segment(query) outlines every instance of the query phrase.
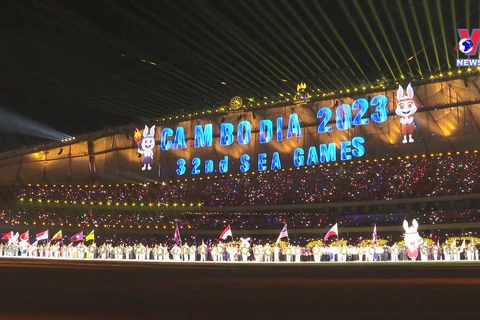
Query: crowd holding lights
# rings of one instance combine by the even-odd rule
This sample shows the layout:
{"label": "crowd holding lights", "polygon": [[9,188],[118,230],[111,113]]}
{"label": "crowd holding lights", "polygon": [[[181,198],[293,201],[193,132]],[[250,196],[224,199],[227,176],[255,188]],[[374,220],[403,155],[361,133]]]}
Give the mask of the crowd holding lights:
{"label": "crowd holding lights", "polygon": [[286,222],[291,229],[319,228],[324,229],[336,223],[344,227],[370,227],[375,224],[379,226],[393,226],[400,225],[406,219],[416,218],[420,224],[433,226],[448,223],[476,222],[480,220],[480,209],[456,210],[425,210],[407,214],[403,213],[355,215],[341,215],[330,213],[308,212],[294,214],[290,213],[218,213],[190,212],[177,217],[158,214],[132,213],[118,213],[110,212],[96,213],[92,212],[84,213],[72,213],[65,209],[58,209],[54,212],[44,211],[18,211],[8,210],[0,211],[0,224],[21,228],[25,226],[42,227],[59,227],[109,229],[173,229],[176,224],[182,229],[200,230],[222,230],[227,224],[236,230],[266,229],[279,230]]}
{"label": "crowd holding lights", "polygon": [[44,186],[36,185],[21,188],[17,197],[22,201],[64,203],[69,204],[115,206],[174,206],[195,207],[203,205],[210,206],[262,205],[343,202],[394,199],[425,197],[474,193],[480,192],[480,155],[475,151],[468,152],[393,158],[316,166],[312,167],[223,177],[172,181],[155,184],[82,186]]}

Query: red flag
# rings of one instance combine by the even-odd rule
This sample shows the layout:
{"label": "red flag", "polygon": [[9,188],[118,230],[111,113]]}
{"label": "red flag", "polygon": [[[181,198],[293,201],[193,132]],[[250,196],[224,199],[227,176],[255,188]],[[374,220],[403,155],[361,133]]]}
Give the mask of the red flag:
{"label": "red flag", "polygon": [[49,236],[48,235],[48,230],[41,232],[36,234],[36,239],[37,241],[42,240],[48,240]]}
{"label": "red flag", "polygon": [[11,231],[9,232],[4,234],[1,240],[8,240],[12,238],[13,236],[13,231]]}
{"label": "red flag", "polygon": [[233,237],[230,225],[228,225],[223,231],[220,236],[219,238],[223,240],[226,240],[228,236],[231,236],[233,239]]}
{"label": "red flag", "polygon": [[28,241],[30,237],[29,236],[29,232],[27,229],[27,231],[23,233],[19,236],[19,240],[26,240]]}

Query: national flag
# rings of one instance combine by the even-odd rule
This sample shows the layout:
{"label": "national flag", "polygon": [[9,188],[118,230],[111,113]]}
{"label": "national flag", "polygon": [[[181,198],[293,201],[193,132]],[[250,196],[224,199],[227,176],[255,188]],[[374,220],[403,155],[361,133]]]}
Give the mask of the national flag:
{"label": "national flag", "polygon": [[86,236],[85,241],[87,241],[94,240],[95,236],[94,235],[94,230],[93,230]]}
{"label": "national flag", "polygon": [[376,242],[377,237],[376,224],[374,224],[374,228],[372,238],[372,243],[375,244]]}
{"label": "national flag", "polygon": [[11,231],[9,232],[4,234],[1,240],[8,240],[13,238],[13,231]]}
{"label": "national flag", "polygon": [[84,237],[83,234],[83,230],[79,232],[71,237],[71,239],[70,239],[72,243],[75,242],[79,241],[83,241]]}
{"label": "national flag", "polygon": [[326,234],[324,238],[324,241],[326,241],[330,236],[335,235],[338,237],[338,224],[336,223]]}
{"label": "national flag", "polygon": [[228,236],[229,236],[233,238],[233,237],[230,225],[228,225],[223,231],[220,236],[219,239],[226,240]]}
{"label": "national flag", "polygon": [[37,241],[42,240],[48,240],[49,236],[48,235],[48,230],[41,232],[36,234],[36,239]]}
{"label": "national flag", "polygon": [[288,234],[287,225],[285,222],[284,226],[281,231],[278,238],[277,239],[277,243],[279,242],[281,238],[287,237],[288,239]]}
{"label": "national flag", "polygon": [[463,241],[460,248],[460,252],[463,252],[464,251],[466,247],[465,240],[463,240]]}
{"label": "national flag", "polygon": [[174,241],[177,245],[178,242],[181,242],[181,238],[178,226],[177,224],[174,232]]}
{"label": "national flag", "polygon": [[52,238],[50,241],[61,240],[63,239],[62,231],[60,229]]}
{"label": "national flag", "polygon": [[29,232],[27,229],[27,231],[23,233],[19,236],[19,240],[24,241],[26,240],[29,241]]}

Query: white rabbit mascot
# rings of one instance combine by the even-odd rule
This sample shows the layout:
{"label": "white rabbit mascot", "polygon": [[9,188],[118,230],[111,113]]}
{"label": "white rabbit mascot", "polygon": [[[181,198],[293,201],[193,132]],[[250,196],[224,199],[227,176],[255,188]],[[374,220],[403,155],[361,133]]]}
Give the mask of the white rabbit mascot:
{"label": "white rabbit mascot", "polygon": [[403,96],[404,92],[403,88],[399,84],[399,88],[397,92],[397,96],[398,102],[395,112],[400,117],[401,129],[401,134],[403,135],[403,139],[402,143],[413,142],[415,141],[412,137],[415,127],[414,119],[413,114],[415,114],[418,108],[413,100],[414,94],[411,84],[408,84],[407,89],[407,96]]}
{"label": "white rabbit mascot", "polygon": [[19,247],[19,241],[18,243],[19,237],[19,233],[17,232],[18,233],[11,235],[13,236],[9,239],[8,243],[11,248],[11,256],[16,256],[18,255]]}
{"label": "white rabbit mascot", "polygon": [[12,231],[12,235],[11,237],[8,241],[8,245],[18,245],[19,234],[18,232],[14,234],[13,233]]}
{"label": "white rabbit mascot", "polygon": [[143,164],[142,170],[151,170],[151,166],[153,158],[153,151],[155,144],[155,125],[148,130],[148,126],[145,126],[143,133],[142,139],[139,145],[137,152],[143,156],[142,162]]}
{"label": "white rabbit mascot", "polygon": [[413,261],[415,261],[418,256],[418,250],[419,246],[423,243],[423,241],[418,232],[418,223],[414,218],[412,221],[412,227],[409,227],[408,222],[404,219],[403,226],[403,227],[405,231],[404,238],[406,247],[407,245],[408,251],[407,253],[409,258]]}

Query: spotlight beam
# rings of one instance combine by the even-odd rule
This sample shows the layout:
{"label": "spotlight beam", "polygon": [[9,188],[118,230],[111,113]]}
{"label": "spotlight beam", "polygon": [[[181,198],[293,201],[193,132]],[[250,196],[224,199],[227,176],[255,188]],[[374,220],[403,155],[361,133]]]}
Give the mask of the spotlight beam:
{"label": "spotlight beam", "polygon": [[[383,7],[383,9],[387,16],[387,20],[388,20],[393,31],[397,42],[402,44],[402,39],[401,39],[397,30],[398,26],[395,25],[393,21],[394,21],[391,14],[387,4],[385,1],[382,1]],[[399,45],[400,49],[405,60],[406,61],[408,62],[408,59],[406,52],[403,45]],[[410,64],[408,63],[407,64],[407,68],[408,67],[410,76],[413,76],[414,74]],[[399,65],[399,70],[398,70],[403,76],[403,72]]]}
{"label": "spotlight beam", "polygon": [[24,135],[37,137],[54,140],[61,140],[69,137],[69,136],[38,122],[24,117],[3,108],[0,108],[0,128],[4,131]]}
{"label": "spotlight beam", "polygon": [[[129,55],[138,57],[151,55],[144,52],[139,52],[135,46],[127,42],[104,30],[96,28],[91,23],[72,12],[68,12],[57,7],[53,8],[40,4],[40,5],[63,21],[67,24],[74,24],[76,21],[76,27],[80,26],[81,29],[91,35],[91,36],[104,41],[124,52],[127,52]],[[193,83],[191,77],[175,67],[168,66],[166,67],[158,64],[155,66],[163,72],[161,73],[167,73],[171,76],[171,80],[178,84],[178,81],[185,81],[186,79],[190,79],[190,83],[192,87],[205,86],[202,82],[197,80]],[[210,91],[214,91],[214,89],[210,87]],[[223,62],[221,59],[219,63]],[[208,50],[204,51],[208,53]],[[176,77],[179,80],[175,80]]]}
{"label": "spotlight beam", "polygon": [[[326,49],[325,46],[320,45],[317,39],[313,34],[308,26],[304,23],[304,19],[302,19],[290,5],[286,1],[286,5],[289,10],[295,17],[297,21],[301,24],[304,29],[309,35],[318,45],[318,46],[328,58],[332,62],[334,63],[335,69],[340,69],[338,65]],[[319,56],[315,49],[307,42],[306,46],[309,48],[312,53],[316,58],[316,60],[320,61],[329,73],[332,70],[327,62]],[[350,87],[354,87],[354,84],[347,77],[346,79]],[[333,76],[342,84],[342,80],[333,72]],[[287,19],[284,20],[291,26]],[[302,41],[306,41],[301,36]],[[318,69],[321,70],[321,68],[317,66]]]}
{"label": "spotlight beam", "polygon": [[[317,1],[313,1],[314,4],[317,10],[321,15],[323,20],[327,22],[327,24],[334,35],[336,39],[339,39],[340,43],[346,52],[350,57],[354,63],[357,68],[363,76],[366,82],[370,85],[372,84],[365,74],[359,63],[352,53],[351,48],[349,48],[338,31],[334,26],[335,24],[333,23],[325,12],[318,3]],[[331,41],[329,36],[327,36],[323,30],[323,28],[319,27],[321,31],[325,38],[329,40],[329,44],[334,47]],[[346,65],[348,64],[343,60]],[[316,19],[311,19],[314,21]]]}
{"label": "spotlight beam", "polygon": [[441,0],[437,0],[436,2],[437,14],[439,18],[440,26],[440,30],[442,35],[444,48],[447,64],[449,70],[451,67],[451,65],[449,57],[449,50],[447,44],[447,40],[443,18],[442,10],[441,5]]}
{"label": "spotlight beam", "polygon": [[[384,42],[387,46],[390,52],[390,53],[394,60],[397,67],[398,72],[400,72],[403,76],[403,72],[401,70],[399,63],[397,59],[397,55],[395,54],[390,42],[390,40],[386,34],[383,24],[380,20],[379,15],[376,10],[375,5],[372,1],[373,0],[369,0],[368,2],[370,9],[372,12],[375,18],[377,25],[378,29],[381,33],[383,37]],[[385,57],[383,53],[383,51],[379,46],[379,50],[384,58],[388,66],[388,62]],[[368,27],[369,31],[372,35],[373,38],[373,36],[371,27]],[[356,6],[359,6],[358,2],[355,2]],[[362,19],[365,19],[364,15],[362,13]],[[396,33],[396,29],[394,27],[394,33]],[[390,70],[393,75],[393,72],[389,66]],[[366,25],[369,22],[365,21]],[[378,46],[378,41],[375,41],[377,44]],[[394,76],[394,80],[395,78],[395,74]],[[403,52],[403,47],[402,50]]]}
{"label": "spotlight beam", "polygon": [[[308,77],[303,73],[303,71],[296,66],[293,61],[289,58],[280,50],[278,50],[277,54],[283,58],[293,69],[293,70],[297,70],[298,75],[297,73],[296,77],[301,76],[299,77],[306,78]],[[246,10],[253,16],[255,20],[262,24],[265,28],[266,30],[270,30],[268,25],[265,25],[265,23],[262,16],[258,15],[254,10],[250,8],[251,7],[243,2],[240,2],[241,6],[242,4]],[[270,47],[275,48],[275,47],[269,39],[268,36],[264,41],[268,43]]]}
{"label": "spotlight beam", "polygon": [[[269,52],[261,46],[254,43],[252,44],[249,40],[250,37],[240,28],[229,20],[223,22],[227,27],[220,30],[230,37],[232,37],[239,41],[245,45],[244,53],[258,60],[260,60],[269,65],[268,71],[273,79],[280,76],[283,79],[290,77],[294,79],[295,75],[281,63]],[[214,10],[214,8],[208,3],[208,10],[204,10],[204,13],[212,18],[213,20],[222,21],[221,14]],[[230,1],[225,3],[229,5]]]}
{"label": "spotlight beam", "polygon": [[[237,73],[257,88],[268,88],[267,81],[273,84],[276,83],[271,79],[267,79],[263,80],[248,70],[255,70],[255,66],[254,66],[235,50],[229,46],[225,46],[223,42],[212,32],[203,26],[201,22],[192,21],[201,31],[210,37],[218,46],[223,47],[228,51],[230,55],[235,56],[238,60],[244,63],[239,63],[236,67],[229,65],[225,62],[222,63],[228,68]],[[192,20],[192,17],[187,15],[185,12],[181,11],[178,13],[185,18]],[[239,73],[239,69],[243,69],[244,73]],[[247,72],[251,76],[246,76]],[[274,93],[268,93],[272,95]]]}
{"label": "spotlight beam", "polygon": [[466,16],[466,26],[468,30],[471,30],[471,18],[470,20],[471,11],[470,6],[471,8],[471,2],[470,0],[466,0],[466,5],[465,3],[466,9],[465,8]]}
{"label": "spotlight beam", "polygon": [[[423,1],[425,13],[427,18],[427,22],[429,30],[433,45],[435,57],[437,62],[438,70],[440,72],[441,68],[438,51],[435,37],[433,28],[432,21],[429,8],[430,6],[424,0],[424,3]],[[440,18],[441,16],[441,11],[440,13]]]}
{"label": "spotlight beam", "polygon": [[424,53],[425,53],[425,59],[429,72],[432,73],[432,71],[429,60],[426,54],[427,52],[421,29],[419,23],[415,9],[415,6],[412,0],[409,0],[409,4],[411,16],[413,17],[414,22],[417,32],[418,37],[420,40],[421,45]]}
{"label": "spotlight beam", "polygon": [[352,26],[358,38],[362,43],[365,49],[369,55],[372,61],[377,69],[378,72],[381,72],[381,69],[367,42],[365,38],[360,30],[361,30],[355,21],[351,13],[350,12],[351,9],[346,6],[346,4],[340,1],[339,3],[341,8],[348,18],[348,19]]}
{"label": "spotlight beam", "polygon": [[[304,36],[298,36],[298,40],[303,43],[303,46],[300,46],[299,49],[310,62],[310,64],[314,65],[321,73],[325,72],[314,60],[320,61],[327,70],[330,71],[330,69],[323,59],[319,57],[317,53],[311,46],[309,42],[305,40]],[[276,14],[280,17],[280,21],[284,21],[287,26],[288,26],[290,30],[295,30],[295,29],[286,17],[282,13],[278,8],[278,4],[274,5],[272,2],[268,2],[272,10],[276,12]],[[287,34],[286,37],[293,45],[298,45],[298,41],[297,41]],[[303,47],[310,49],[311,54],[304,51],[306,50],[300,49]],[[332,75],[341,83],[345,86],[335,73]],[[328,77],[327,79],[331,82],[334,87],[336,83]],[[294,13],[294,11],[288,5],[288,3],[285,3],[290,11]],[[301,19],[300,22],[305,28],[307,31],[309,28],[303,25],[303,21]],[[318,80],[323,84],[323,80],[319,79]],[[312,59],[312,53],[316,59]],[[353,84],[350,85],[353,86]]]}
{"label": "spotlight beam", "polygon": [[[417,66],[417,70],[420,75],[423,75],[423,71],[420,65],[419,59],[417,59],[417,51],[413,42],[412,34],[410,32],[409,24],[408,24],[404,11],[403,5],[404,3],[398,0],[396,2],[399,13],[400,11],[400,16],[402,20],[403,24],[404,27],[408,35],[408,39],[411,47],[413,56],[415,59]],[[407,64],[408,62],[410,60],[407,60]]]}

